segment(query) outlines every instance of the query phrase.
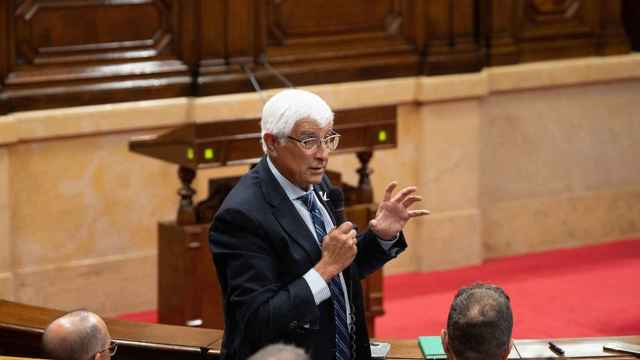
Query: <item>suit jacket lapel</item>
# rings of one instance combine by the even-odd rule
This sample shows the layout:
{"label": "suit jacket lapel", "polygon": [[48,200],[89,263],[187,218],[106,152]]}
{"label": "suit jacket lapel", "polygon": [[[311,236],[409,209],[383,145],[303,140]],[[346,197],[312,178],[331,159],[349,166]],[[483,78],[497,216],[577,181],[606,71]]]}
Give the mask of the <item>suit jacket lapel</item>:
{"label": "suit jacket lapel", "polygon": [[321,258],[321,253],[320,249],[315,241],[315,237],[308,228],[306,224],[270,170],[266,161],[266,157],[263,157],[259,164],[257,165],[258,175],[261,181],[260,184],[266,201],[272,206],[275,219],[279,222],[284,231],[310,255],[313,264]]}

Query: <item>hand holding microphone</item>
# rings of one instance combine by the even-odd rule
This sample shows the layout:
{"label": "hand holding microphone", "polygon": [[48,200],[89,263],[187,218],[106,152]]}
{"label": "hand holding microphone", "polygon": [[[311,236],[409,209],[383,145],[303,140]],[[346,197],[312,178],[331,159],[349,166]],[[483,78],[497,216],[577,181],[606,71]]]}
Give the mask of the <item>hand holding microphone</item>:
{"label": "hand holding microphone", "polygon": [[357,246],[356,231],[353,224],[349,222],[345,222],[328,233],[323,240],[322,245],[322,256],[320,260],[314,268],[322,277],[326,282],[341,272],[352,263],[357,253]]}

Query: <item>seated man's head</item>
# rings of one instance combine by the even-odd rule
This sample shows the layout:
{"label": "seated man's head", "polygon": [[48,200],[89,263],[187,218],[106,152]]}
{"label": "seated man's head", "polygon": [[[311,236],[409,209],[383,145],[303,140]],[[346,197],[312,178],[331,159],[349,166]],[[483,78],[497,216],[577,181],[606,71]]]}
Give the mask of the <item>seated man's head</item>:
{"label": "seated man's head", "polygon": [[110,359],[115,352],[116,345],[112,340],[106,325],[102,319],[97,315],[91,312],[84,310],[78,310],[66,314],[54,320],[46,329],[43,336],[43,347],[47,355],[56,360],[99,360]]}
{"label": "seated man's head", "polygon": [[499,360],[507,358],[512,346],[511,338],[513,323],[512,311],[509,298],[503,289],[492,285],[480,284],[473,284],[472,286],[460,289],[453,300],[448,317],[447,329],[442,331],[442,337],[443,345],[449,359],[464,360]]}
{"label": "seated man's head", "polygon": [[307,91],[296,89],[288,89],[278,93],[268,100],[263,109],[261,121],[262,143],[264,152],[268,154],[271,160],[280,173],[292,183],[305,191],[310,185],[320,183],[328,161],[328,154],[338,146],[339,136],[333,132],[333,119],[334,115],[328,104],[317,95]]}

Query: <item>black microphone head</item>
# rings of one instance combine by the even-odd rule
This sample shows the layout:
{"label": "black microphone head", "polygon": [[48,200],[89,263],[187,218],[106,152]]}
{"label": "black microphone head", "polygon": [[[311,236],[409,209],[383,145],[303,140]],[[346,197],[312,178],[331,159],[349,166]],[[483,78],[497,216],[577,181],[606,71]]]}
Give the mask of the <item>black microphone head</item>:
{"label": "black microphone head", "polygon": [[331,206],[334,210],[335,219],[336,221],[336,225],[340,225],[345,221],[344,206],[344,196],[343,192],[340,188],[334,187],[328,190],[327,195]]}
{"label": "black microphone head", "polygon": [[337,209],[340,209],[344,207],[344,196],[343,192],[340,188],[334,187],[330,189],[329,188],[328,195],[327,193],[330,202],[333,207]]}

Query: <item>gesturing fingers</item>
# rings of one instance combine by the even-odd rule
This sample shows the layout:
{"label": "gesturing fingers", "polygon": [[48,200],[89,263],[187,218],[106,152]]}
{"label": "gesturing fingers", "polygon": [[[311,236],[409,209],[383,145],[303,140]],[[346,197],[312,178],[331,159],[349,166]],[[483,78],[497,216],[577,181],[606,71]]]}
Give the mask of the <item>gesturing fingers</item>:
{"label": "gesturing fingers", "polygon": [[390,201],[391,199],[392,194],[397,185],[397,182],[395,181],[390,182],[385,189],[384,197],[383,201]]}
{"label": "gesturing fingers", "polygon": [[418,195],[410,195],[412,196],[408,196],[402,203],[402,205],[406,208],[408,208],[414,204],[415,202],[422,201],[422,197]]}
{"label": "gesturing fingers", "polygon": [[406,198],[413,193],[417,191],[417,188],[414,186],[410,186],[403,189],[397,194],[394,197],[394,198],[390,201],[399,203],[403,203]]}
{"label": "gesturing fingers", "polygon": [[422,216],[429,215],[431,211],[424,209],[421,210],[410,210],[408,213],[410,218]]}

